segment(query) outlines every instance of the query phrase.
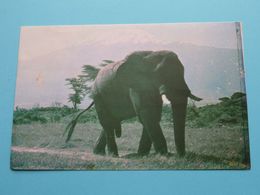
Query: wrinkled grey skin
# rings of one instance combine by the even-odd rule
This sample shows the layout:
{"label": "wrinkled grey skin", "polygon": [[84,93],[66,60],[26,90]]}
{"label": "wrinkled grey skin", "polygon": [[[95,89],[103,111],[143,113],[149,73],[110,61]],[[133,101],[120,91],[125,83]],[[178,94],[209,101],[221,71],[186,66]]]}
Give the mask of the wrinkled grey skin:
{"label": "wrinkled grey skin", "polygon": [[162,106],[162,94],[165,94],[167,98],[171,103],[173,114],[175,143],[179,155],[185,155],[185,122],[187,102],[188,97],[198,101],[201,99],[192,95],[184,79],[184,68],[177,55],[170,51],[139,51],[128,55],[124,60],[110,64],[105,67],[98,73],[93,86],[92,95],[99,120],[103,128],[94,148],[94,153],[99,154],[105,154],[105,149],[107,145],[108,155],[118,156],[118,151],[115,139],[115,133],[117,137],[121,137],[121,121],[137,116],[143,127],[142,135],[140,141],[138,151],[138,155],[145,155],[149,154],[152,143],[157,153],[164,154],[168,154],[167,144],[160,125]]}

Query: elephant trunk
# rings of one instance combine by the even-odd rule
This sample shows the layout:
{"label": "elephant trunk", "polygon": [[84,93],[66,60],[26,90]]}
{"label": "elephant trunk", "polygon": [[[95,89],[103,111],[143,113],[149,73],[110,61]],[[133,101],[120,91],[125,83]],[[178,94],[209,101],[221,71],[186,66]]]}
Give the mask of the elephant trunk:
{"label": "elephant trunk", "polygon": [[187,101],[188,97],[184,97],[179,100],[171,103],[172,107],[173,116],[174,130],[174,135],[176,148],[178,155],[182,156],[185,155],[185,121],[186,117]]}

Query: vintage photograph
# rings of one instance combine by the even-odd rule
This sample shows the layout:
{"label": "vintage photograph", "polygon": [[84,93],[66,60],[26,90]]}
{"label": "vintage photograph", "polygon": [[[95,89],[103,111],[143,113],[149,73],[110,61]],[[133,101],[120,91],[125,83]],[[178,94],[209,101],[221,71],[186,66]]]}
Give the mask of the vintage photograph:
{"label": "vintage photograph", "polygon": [[93,25],[63,26],[21,26],[15,100],[14,105],[11,158],[11,169],[16,170],[173,170],[184,169],[195,170],[250,169],[250,159],[247,108],[242,38],[242,25],[238,22],[216,23],[139,24]]}

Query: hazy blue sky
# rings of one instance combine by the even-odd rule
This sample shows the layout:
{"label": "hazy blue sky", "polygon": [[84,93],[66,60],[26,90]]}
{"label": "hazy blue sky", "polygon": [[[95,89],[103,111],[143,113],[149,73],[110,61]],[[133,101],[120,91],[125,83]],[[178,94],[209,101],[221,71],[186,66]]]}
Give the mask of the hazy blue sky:
{"label": "hazy blue sky", "polygon": [[[83,64],[95,64],[100,62],[105,59],[110,59],[117,60],[121,59],[131,51],[143,49],[149,49],[150,45],[155,49],[164,49],[165,45],[177,42],[221,48],[237,48],[237,39],[235,29],[235,23],[183,23],[181,24],[160,24],[138,25],[96,25],[74,26],[50,26],[28,27],[22,27],[20,37],[19,62],[15,105],[23,107],[30,107],[36,104],[45,105],[49,105],[53,102],[57,101],[63,103],[67,103],[68,86],[65,86],[65,78],[72,77],[80,73],[80,70]],[[119,53],[120,47],[127,47],[128,49],[124,52]]]}

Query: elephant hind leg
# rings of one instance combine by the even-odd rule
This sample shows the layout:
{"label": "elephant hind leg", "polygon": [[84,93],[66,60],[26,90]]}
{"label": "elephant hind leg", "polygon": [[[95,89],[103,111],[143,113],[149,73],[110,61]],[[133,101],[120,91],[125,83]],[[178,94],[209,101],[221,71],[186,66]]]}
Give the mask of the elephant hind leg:
{"label": "elephant hind leg", "polygon": [[104,155],[106,154],[105,149],[107,144],[108,150],[108,154],[112,156],[118,156],[118,151],[115,139],[114,130],[115,129],[109,128],[109,129],[105,127],[98,138],[94,147],[93,153],[96,154],[100,155]]}
{"label": "elephant hind leg", "polygon": [[[112,117],[108,117],[110,116],[108,114],[104,115],[101,114],[103,113],[99,113],[99,119],[101,124],[103,128],[104,136],[102,134],[102,139],[106,138],[105,139],[105,141],[102,140],[102,143],[105,143],[106,141],[108,151],[108,155],[113,156],[118,156],[118,150],[115,138],[115,130],[114,121]],[[103,145],[102,146],[103,148]]]}
{"label": "elephant hind leg", "polygon": [[94,100],[95,102],[95,106],[100,123],[103,128],[103,131],[100,136],[94,149],[94,152],[99,152],[103,153],[103,152],[105,149],[105,145],[107,145],[108,153],[109,155],[114,156],[118,156],[118,151],[115,139],[115,121],[114,117],[112,117],[110,112],[107,110],[106,106],[100,97],[96,97]]}
{"label": "elephant hind leg", "polygon": [[[156,121],[158,112],[156,111],[159,110],[155,107],[156,108],[153,108],[142,110],[139,112],[139,116],[144,127],[144,129],[149,136],[150,139],[153,144],[154,148],[157,154],[158,153],[163,154],[167,154],[168,152],[166,140],[164,136],[158,120],[157,119]],[[147,143],[146,144],[148,143],[148,139],[146,138],[145,138]],[[140,144],[143,144],[141,143],[142,139],[141,138]]]}
{"label": "elephant hind leg", "polygon": [[105,133],[104,130],[103,130],[98,138],[94,147],[93,153],[95,154],[104,155],[105,155],[106,139]]}
{"label": "elephant hind leg", "polygon": [[114,128],[107,128],[105,127],[104,129],[106,134],[106,138],[108,153],[109,156],[117,157],[118,155],[118,150],[117,145],[115,139]]}
{"label": "elephant hind leg", "polygon": [[108,125],[105,125],[104,122],[101,122],[101,124],[104,130],[101,133],[99,137],[96,142],[93,152],[96,154],[106,155],[105,154],[105,147],[107,146],[108,151],[108,155],[113,156],[118,156],[118,150],[117,145],[115,139],[115,137],[114,128]]}

